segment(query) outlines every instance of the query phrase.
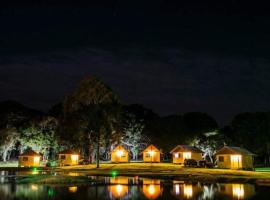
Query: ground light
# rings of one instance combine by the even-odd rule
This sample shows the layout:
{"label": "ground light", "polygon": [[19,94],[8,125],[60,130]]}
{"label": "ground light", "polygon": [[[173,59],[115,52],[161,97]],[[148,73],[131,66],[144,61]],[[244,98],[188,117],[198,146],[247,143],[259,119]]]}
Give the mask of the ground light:
{"label": "ground light", "polygon": [[35,175],[33,174],[38,174],[38,170],[35,166],[33,169],[32,167],[32,174]]}
{"label": "ground light", "polygon": [[111,173],[112,177],[116,177],[117,175],[117,171],[112,171]]}

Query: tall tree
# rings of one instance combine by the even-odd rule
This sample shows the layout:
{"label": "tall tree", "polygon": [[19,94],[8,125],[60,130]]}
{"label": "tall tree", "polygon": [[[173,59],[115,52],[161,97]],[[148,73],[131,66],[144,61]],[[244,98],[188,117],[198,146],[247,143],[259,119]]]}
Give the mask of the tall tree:
{"label": "tall tree", "polygon": [[15,146],[19,139],[19,135],[16,129],[14,128],[5,128],[0,130],[0,156],[5,163],[8,159],[9,160],[11,152],[15,147]]}
{"label": "tall tree", "polygon": [[[81,133],[82,138],[87,138],[88,143],[87,147],[89,150],[89,159],[93,153],[93,150],[95,150],[96,163],[97,169],[99,166],[100,154],[100,145],[102,137],[107,134],[111,134],[114,130],[115,125],[118,114],[118,110],[120,107],[120,101],[118,97],[112,90],[112,89],[99,80],[92,76],[86,78],[81,81],[78,88],[74,92],[74,93],[66,98],[64,104],[64,114],[65,120],[69,118],[77,118],[78,123],[74,124],[77,132],[74,134]],[[93,149],[93,143],[95,147]]]}
{"label": "tall tree", "polygon": [[57,136],[56,131],[58,126],[58,122],[55,118],[51,117],[44,117],[40,120],[33,120],[24,126],[20,128],[21,135],[20,136],[21,150],[23,150],[29,148],[33,149],[35,151],[39,152],[43,154],[45,159],[49,159],[49,157],[54,157],[57,150],[58,150],[59,146],[59,140]]}
{"label": "tall tree", "polygon": [[144,125],[144,121],[142,119],[138,119],[132,114],[128,113],[124,116],[123,131],[123,135],[121,139],[121,142],[131,151],[133,158],[133,160],[136,160],[138,157],[139,152],[143,150],[149,143],[150,139],[143,134]]}

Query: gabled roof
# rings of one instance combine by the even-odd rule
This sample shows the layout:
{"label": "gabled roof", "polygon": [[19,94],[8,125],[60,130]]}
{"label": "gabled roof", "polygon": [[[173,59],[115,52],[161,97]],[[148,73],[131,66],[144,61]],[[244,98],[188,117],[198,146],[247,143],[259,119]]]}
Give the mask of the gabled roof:
{"label": "gabled roof", "polygon": [[223,147],[215,153],[215,155],[226,154],[234,154],[249,155],[256,155],[246,149],[238,147],[226,146],[225,146]]}
{"label": "gabled roof", "polygon": [[23,153],[18,156],[42,156],[40,154],[32,150],[28,150]]}
{"label": "gabled roof", "polygon": [[144,151],[151,151],[149,150],[154,151],[160,152],[160,150],[153,145],[151,143],[148,147],[143,150]]}
{"label": "gabled roof", "polygon": [[123,150],[127,152],[129,151],[121,145],[119,145],[115,147],[112,151],[112,152],[115,151],[119,150]]}
{"label": "gabled roof", "polygon": [[203,151],[198,148],[194,146],[184,145],[178,145],[173,149],[172,149],[170,153],[173,154],[171,153],[178,152],[186,152],[199,153],[203,153]]}
{"label": "gabled roof", "polygon": [[153,151],[158,152],[161,154],[162,154],[164,153],[160,152],[160,150],[156,147],[153,145],[151,144],[143,150],[140,154],[140,155],[144,153],[143,152],[149,151]]}
{"label": "gabled roof", "polygon": [[67,150],[65,150],[58,153],[59,154],[68,154],[79,155],[79,153],[73,150],[69,149]]}

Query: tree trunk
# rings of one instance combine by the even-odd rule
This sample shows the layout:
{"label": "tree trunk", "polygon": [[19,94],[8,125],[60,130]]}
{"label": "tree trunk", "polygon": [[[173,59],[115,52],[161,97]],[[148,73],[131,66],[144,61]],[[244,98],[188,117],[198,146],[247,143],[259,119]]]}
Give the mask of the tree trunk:
{"label": "tree trunk", "polygon": [[7,150],[4,150],[3,153],[3,162],[6,162],[7,160]]}
{"label": "tree trunk", "polygon": [[97,140],[97,144],[96,159],[96,168],[97,168],[101,167],[99,166],[100,152],[100,131],[98,134]]}
{"label": "tree trunk", "polygon": [[92,159],[92,145],[90,144],[89,143],[88,154],[89,163],[92,164],[93,160]]}

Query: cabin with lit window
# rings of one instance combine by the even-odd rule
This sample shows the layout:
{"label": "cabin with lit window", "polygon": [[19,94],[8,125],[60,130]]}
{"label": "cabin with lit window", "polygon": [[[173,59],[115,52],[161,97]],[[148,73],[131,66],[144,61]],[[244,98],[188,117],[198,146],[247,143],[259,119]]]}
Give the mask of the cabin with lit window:
{"label": "cabin with lit window", "polygon": [[65,166],[78,165],[79,161],[79,153],[75,151],[71,150],[65,150],[63,151],[58,154],[59,156],[59,165],[61,166]]}
{"label": "cabin with lit window", "polygon": [[202,160],[203,152],[198,148],[193,146],[185,145],[178,145],[170,152],[172,155],[173,159],[173,163],[178,164],[184,164],[185,159],[193,159],[197,161],[198,161]]}
{"label": "cabin with lit window", "polygon": [[128,150],[125,149],[122,145],[118,145],[117,147],[112,150],[111,155],[111,162],[120,163],[129,162],[129,154]]}
{"label": "cabin with lit window", "polygon": [[32,150],[29,150],[19,155],[18,166],[21,167],[36,167],[40,166],[41,156],[42,155]]}
{"label": "cabin with lit window", "polygon": [[153,145],[152,144],[150,145],[142,152],[143,154],[143,161],[146,162],[160,162],[160,157],[161,153],[160,150]]}
{"label": "cabin with lit window", "polygon": [[254,154],[247,150],[243,148],[237,147],[225,146],[218,150],[215,155],[217,162],[217,167],[221,168],[236,169],[251,169],[253,168]]}

